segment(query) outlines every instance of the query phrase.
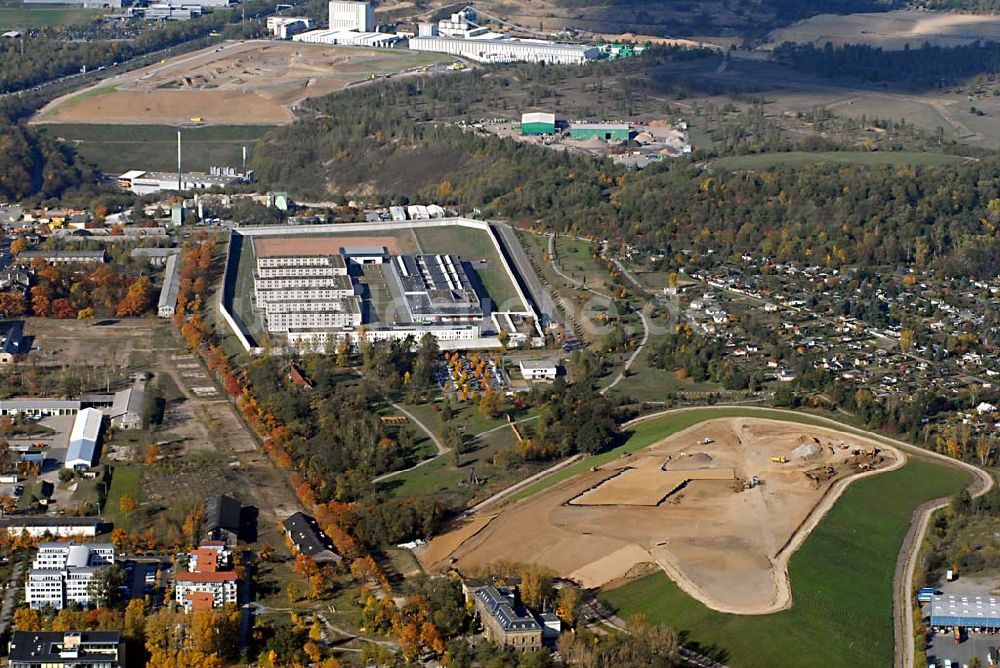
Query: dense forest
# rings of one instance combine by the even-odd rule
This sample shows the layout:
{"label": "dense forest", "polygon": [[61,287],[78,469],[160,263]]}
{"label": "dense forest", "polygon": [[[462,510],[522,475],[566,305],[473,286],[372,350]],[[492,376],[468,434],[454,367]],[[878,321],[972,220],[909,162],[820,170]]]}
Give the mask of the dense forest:
{"label": "dense forest", "polygon": [[868,81],[889,82],[918,87],[931,87],[948,85],[977,74],[993,74],[1000,70],[1000,42],[988,42],[954,47],[934,46],[926,43],[916,49],[888,50],[867,45],[846,45],[835,47],[829,43],[820,48],[812,44],[798,45],[786,42],[775,50],[776,57],[783,63],[795,69],[824,77],[844,77]]}
{"label": "dense forest", "polygon": [[0,199],[18,201],[36,196],[45,199],[59,197],[68,192],[83,188],[92,190],[95,177],[92,169],[80,162],[69,147],[49,138],[42,136],[26,125],[12,122],[0,115]]}

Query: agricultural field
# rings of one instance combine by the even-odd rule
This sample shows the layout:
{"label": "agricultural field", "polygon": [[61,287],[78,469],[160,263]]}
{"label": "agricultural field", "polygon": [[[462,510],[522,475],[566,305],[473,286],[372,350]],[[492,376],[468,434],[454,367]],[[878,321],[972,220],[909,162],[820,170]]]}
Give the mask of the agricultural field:
{"label": "agricultural field", "polygon": [[[72,146],[81,157],[108,175],[116,175],[132,169],[142,169],[150,171],[171,171],[176,169],[176,155],[177,131],[175,127],[160,125],[132,125],[125,130],[118,125],[80,124],[46,124],[38,126],[41,131]],[[193,171],[206,171],[215,166],[242,167],[242,147],[247,146],[248,159],[252,155],[254,144],[268,131],[269,126],[250,125],[232,126],[219,125],[206,127],[191,127],[183,130],[182,137],[184,168]]]}
{"label": "agricultural field", "polygon": [[730,156],[711,161],[710,165],[712,169],[733,171],[767,169],[782,166],[796,167],[819,163],[929,167],[958,163],[970,159],[946,154],[914,152],[884,152],[838,151],[836,152],[788,152]]}
{"label": "agricultural field", "polygon": [[[670,436],[641,451],[600,464],[588,460],[591,469],[507,508],[446,554],[436,543],[455,544],[451,532],[435,538],[418,556],[426,568],[439,568],[448,563],[462,571],[499,559],[515,562],[534,561],[589,588],[601,587],[651,562],[664,570],[685,591],[715,609],[741,614],[762,614],[784,609],[791,601],[785,569],[789,557],[853,479],[878,474],[904,465],[902,453],[874,441],[831,429],[760,418],[725,418],[704,421]],[[468,528],[460,525],[455,531],[464,536]]]}
{"label": "agricultural field", "polygon": [[382,50],[268,41],[231,42],[177,57],[105,80],[93,87],[65,95],[46,105],[32,120],[36,123],[81,123],[139,125],[273,125],[293,121],[293,109],[307,98],[321,96],[344,88],[351,84],[408,71],[420,72],[435,65],[453,60],[441,54],[418,53],[407,50]]}
{"label": "agricultural field", "polygon": [[642,612],[652,622],[673,627],[688,637],[688,642],[735,668],[764,665],[782,667],[869,665],[889,666],[893,660],[892,584],[897,555],[915,507],[924,501],[956,493],[970,481],[967,474],[957,469],[912,458],[900,469],[853,483],[790,560],[788,567],[794,601],[790,609],[764,616],[729,615],[715,612],[688,596],[662,572],[649,575],[601,595],[603,600],[623,618]]}
{"label": "agricultural field", "polygon": [[1,5],[0,10],[0,32],[15,29],[20,31],[36,28],[68,27],[85,25],[97,20],[106,12],[102,10],[86,9],[71,6],[59,7],[48,7],[16,5]]}

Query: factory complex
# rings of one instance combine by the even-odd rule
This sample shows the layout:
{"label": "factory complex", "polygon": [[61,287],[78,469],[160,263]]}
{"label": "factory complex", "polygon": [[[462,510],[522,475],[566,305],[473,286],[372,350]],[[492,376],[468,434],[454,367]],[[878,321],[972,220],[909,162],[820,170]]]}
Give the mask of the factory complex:
{"label": "factory complex", "polygon": [[329,4],[329,27],[310,30],[309,20],[301,17],[273,17],[267,21],[270,33],[280,39],[290,39],[301,43],[391,48],[409,38],[408,45],[411,50],[449,54],[484,63],[526,62],[556,64],[581,64],[609,56],[601,47],[536,39],[523,39],[492,31],[475,23],[478,15],[470,6],[436,23],[419,23],[416,35],[378,31],[371,3],[348,0],[332,0]]}

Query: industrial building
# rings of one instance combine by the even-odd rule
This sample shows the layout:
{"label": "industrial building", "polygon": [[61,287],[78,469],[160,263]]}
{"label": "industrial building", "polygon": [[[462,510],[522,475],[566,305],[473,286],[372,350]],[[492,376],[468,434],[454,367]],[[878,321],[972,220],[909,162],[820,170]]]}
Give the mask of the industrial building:
{"label": "industrial building", "polygon": [[396,256],[388,263],[385,278],[391,295],[404,305],[411,322],[416,324],[471,323],[481,321],[484,313],[481,302],[458,255],[436,255],[422,254]]}
{"label": "industrial building", "polygon": [[555,133],[556,129],[556,118],[554,114],[540,112],[522,113],[521,126],[522,135],[550,135]]}
{"label": "industrial building", "polygon": [[955,627],[971,629],[996,630],[1000,628],[1000,597],[984,596],[933,595],[930,601],[930,626],[934,628],[946,629],[950,630]]}
{"label": "industrial building", "polygon": [[119,631],[77,631],[14,631],[9,645],[8,664],[9,668],[38,668],[42,665],[46,668],[123,668],[125,664],[125,648]]}
{"label": "industrial building", "polygon": [[175,172],[154,172],[139,170],[131,170],[120,175],[117,180],[120,188],[141,195],[153,194],[162,191],[186,191],[228,187],[242,182],[246,176],[237,173],[231,168],[213,168],[210,173],[196,172],[186,172],[179,174]]}
{"label": "industrial building", "polygon": [[174,254],[167,257],[163,282],[159,296],[158,303],[158,316],[161,318],[171,318],[175,313],[180,284],[179,255]]}
{"label": "industrial building", "polygon": [[144,390],[137,387],[131,387],[115,393],[112,405],[107,414],[114,428],[126,430],[143,428],[143,418]]}
{"label": "industrial building", "polygon": [[630,135],[630,128],[628,124],[622,123],[574,123],[570,125],[570,134],[572,139],[577,140],[584,141],[595,138],[606,141],[628,140]]}
{"label": "industrial building", "polygon": [[185,21],[200,17],[203,12],[201,4],[175,4],[168,2],[166,3],[154,3],[142,8],[131,8],[129,13],[138,14],[141,12],[141,16],[147,20],[168,21]]}
{"label": "industrial building", "polygon": [[34,609],[62,609],[69,604],[88,606],[91,602],[90,585],[99,570],[115,563],[115,551],[113,545],[106,543],[82,545],[70,543],[46,543],[41,545],[29,572],[26,585],[26,602]]}
{"label": "industrial building", "polygon": [[98,454],[98,446],[104,414],[95,408],[84,408],[77,413],[70,435],[70,441],[65,460],[64,467],[70,469],[91,467],[96,463]]}
{"label": "industrial building", "polygon": [[342,0],[331,0],[328,5],[329,19],[329,29],[334,30],[344,30],[362,32],[375,32],[374,10],[371,3],[366,1]]}
{"label": "industrial building", "polygon": [[102,9],[106,8],[113,9],[121,9],[123,6],[123,0],[24,0],[24,5],[70,5],[81,6],[88,9]]}
{"label": "industrial building", "polygon": [[306,17],[297,17],[269,16],[266,23],[268,31],[277,39],[287,40],[292,38],[296,34],[309,30],[311,26],[311,20]]}
{"label": "industrial building", "polygon": [[409,48],[413,50],[444,53],[484,63],[503,63],[522,62],[555,64],[578,65],[598,59],[601,52],[595,47],[578,44],[549,42],[547,41],[509,38],[496,33],[485,33],[481,35],[465,38],[422,36],[412,37],[409,41]]}
{"label": "industrial building", "polygon": [[361,32],[339,29],[319,29],[293,35],[292,40],[297,42],[328,45],[333,46],[352,46],[378,48],[391,48],[404,39],[395,33],[371,32]]}

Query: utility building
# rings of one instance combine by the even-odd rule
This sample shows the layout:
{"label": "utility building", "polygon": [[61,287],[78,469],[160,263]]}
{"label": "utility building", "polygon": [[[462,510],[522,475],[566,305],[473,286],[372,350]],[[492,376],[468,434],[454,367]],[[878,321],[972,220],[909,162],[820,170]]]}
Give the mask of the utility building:
{"label": "utility building", "polygon": [[531,112],[522,114],[521,126],[522,134],[527,135],[547,135],[554,134],[556,129],[556,119],[554,114],[538,112]]}
{"label": "utility building", "polygon": [[1000,597],[985,596],[934,595],[930,602],[930,626],[936,628],[951,629],[955,627],[984,629],[995,630],[1000,629]]}
{"label": "utility building", "polygon": [[98,452],[97,448],[104,414],[99,410],[94,408],[85,408],[77,413],[71,433],[69,446],[64,466],[71,469],[80,468],[89,468],[96,463]]}
{"label": "utility building", "polygon": [[594,138],[600,139],[606,141],[628,140],[630,135],[630,129],[628,125],[623,123],[575,123],[570,125],[570,134],[572,139],[584,141]]}

